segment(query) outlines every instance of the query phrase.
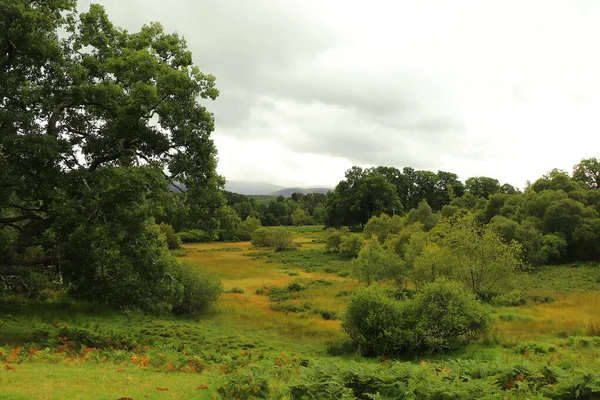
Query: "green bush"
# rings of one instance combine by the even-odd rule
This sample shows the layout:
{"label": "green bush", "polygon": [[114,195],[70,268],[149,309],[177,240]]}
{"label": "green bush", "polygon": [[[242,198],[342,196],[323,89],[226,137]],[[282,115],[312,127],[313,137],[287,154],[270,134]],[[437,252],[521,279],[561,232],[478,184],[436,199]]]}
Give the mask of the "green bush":
{"label": "green bush", "polygon": [[167,245],[170,250],[178,249],[181,247],[182,241],[178,234],[176,234],[172,226],[163,222],[159,225],[161,233],[165,236]]}
{"label": "green bush", "polygon": [[338,230],[333,228],[328,228],[325,233],[325,247],[327,252],[339,252],[343,237],[348,235],[349,231],[347,228]]}
{"label": "green bush", "polygon": [[277,251],[294,248],[293,240],[293,236],[291,232],[285,228],[281,227],[275,227],[271,228],[259,228],[254,231],[252,235],[252,244],[256,246],[273,247]]}
{"label": "green bush", "polygon": [[181,302],[173,308],[173,312],[184,315],[197,315],[203,313],[215,303],[218,299],[223,290],[221,282],[217,276],[184,263],[181,265],[179,273],[179,281],[183,286],[183,298]]}
{"label": "green bush", "polygon": [[208,242],[216,240],[214,234],[209,233],[199,229],[194,229],[192,230],[179,232],[178,234],[180,238],[183,243],[193,243]]}
{"label": "green bush", "polygon": [[253,217],[249,216],[242,222],[241,222],[239,230],[238,235],[241,240],[251,240],[254,231],[262,226],[260,219]]}
{"label": "green bush", "polygon": [[394,300],[387,295],[386,291],[378,287],[360,289],[351,297],[342,324],[343,328],[357,346],[359,352],[367,355],[390,354],[398,354],[409,348],[416,341],[411,328],[414,323],[411,319],[412,315],[406,307],[407,303]]}
{"label": "green bush", "polygon": [[490,313],[480,302],[476,300],[475,295],[465,291],[463,286],[457,282],[439,280],[428,285],[409,302],[411,311],[416,322],[413,329],[417,340],[416,346],[433,351],[445,351],[457,348],[471,340],[479,334],[486,331],[489,323]]}
{"label": "green bush", "polygon": [[344,259],[351,259],[356,258],[363,247],[364,241],[361,235],[357,234],[351,234],[343,237],[339,246],[340,256]]}
{"label": "green bush", "polygon": [[389,291],[377,287],[358,290],[350,301],[342,324],[343,328],[362,352],[373,355],[398,354],[409,351],[431,351],[440,352],[455,349],[467,343],[480,333],[485,331],[489,322],[489,311],[470,293],[466,292],[460,283],[442,280],[424,286],[422,291],[411,299],[399,301],[389,296]]}
{"label": "green bush", "polygon": [[506,293],[496,296],[491,299],[491,303],[495,305],[504,306],[521,306],[526,304],[527,300],[521,292],[515,291],[510,292]]}

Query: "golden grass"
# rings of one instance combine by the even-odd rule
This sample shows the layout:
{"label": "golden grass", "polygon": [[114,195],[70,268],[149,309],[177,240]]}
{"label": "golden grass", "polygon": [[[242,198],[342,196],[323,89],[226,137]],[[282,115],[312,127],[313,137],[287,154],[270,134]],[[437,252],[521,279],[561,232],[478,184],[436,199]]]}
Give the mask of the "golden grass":
{"label": "golden grass", "polygon": [[[191,245],[184,246],[189,253],[183,259],[199,267],[212,271],[220,276],[226,290],[235,287],[244,288],[245,294],[225,293],[219,301],[217,318],[224,322],[242,323],[248,327],[275,331],[295,340],[306,338],[310,340],[333,338],[341,336],[340,321],[324,321],[318,314],[313,316],[289,314],[271,311],[268,296],[254,294],[260,286],[285,286],[297,279],[323,279],[333,282],[332,286],[312,287],[302,292],[314,309],[324,309],[340,313],[345,310],[349,298],[335,296],[341,291],[353,291],[357,286],[357,281],[322,272],[306,272],[300,269],[288,268],[283,269],[276,263],[268,263],[263,259],[253,259],[244,254],[257,252],[248,241],[239,243],[215,243]],[[539,295],[551,295],[556,298],[556,302],[523,307],[503,308],[497,310],[499,314],[510,313],[532,317],[532,319],[498,320],[492,328],[492,333],[498,337],[499,341],[518,342],[569,336],[574,335],[600,335],[600,292],[590,292],[561,294],[536,292]],[[312,239],[296,234],[295,242],[302,244],[300,250],[322,249],[325,245],[318,243],[312,243]],[[218,251],[225,248],[239,248],[241,251]],[[288,271],[294,271],[297,275],[289,276]]]}
{"label": "golden grass", "polygon": [[[288,268],[282,269],[278,263],[266,263],[264,259],[253,259],[246,254],[257,252],[248,241],[239,243],[216,243],[185,245],[187,255],[180,259],[220,275],[225,291],[235,287],[244,289],[244,293],[223,293],[217,307],[217,314],[214,318],[223,322],[239,324],[254,330],[258,329],[276,332],[290,339],[311,342],[316,341],[322,343],[337,340],[342,335],[340,321],[325,321],[319,314],[311,315],[286,314],[271,310],[268,296],[255,294],[256,290],[263,286],[286,286],[291,282],[298,279],[323,279],[334,282],[331,286],[311,287],[302,293],[314,308],[341,312],[346,308],[347,297],[336,297],[337,293],[343,290],[353,290],[357,285],[354,280],[323,272],[306,272],[300,269]],[[299,250],[322,249],[325,245],[306,242],[305,238],[298,236],[294,240],[303,245]],[[238,248],[242,251],[218,251],[225,248]],[[293,276],[288,275],[289,270],[297,274]]]}
{"label": "golden grass", "polygon": [[600,333],[600,292],[586,292],[582,293],[574,293],[561,295],[554,303],[541,304],[530,307],[507,308],[499,311],[506,312],[530,316],[534,319],[527,321],[498,321],[494,327],[506,337],[510,337],[517,341],[563,336],[582,335],[587,335]]}

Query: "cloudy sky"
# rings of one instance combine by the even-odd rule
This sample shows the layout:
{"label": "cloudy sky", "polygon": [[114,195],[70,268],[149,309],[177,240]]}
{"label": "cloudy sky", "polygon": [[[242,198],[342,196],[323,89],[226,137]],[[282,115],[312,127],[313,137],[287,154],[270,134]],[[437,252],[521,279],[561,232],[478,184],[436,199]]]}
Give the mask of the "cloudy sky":
{"label": "cloudy sky", "polygon": [[[522,188],[527,180],[534,180],[553,168],[569,170],[581,159],[600,156],[600,2],[593,0],[438,1],[344,0],[96,0],[105,6],[113,22],[131,31],[150,21],[160,21],[166,29],[184,35],[200,69],[216,76],[221,97],[206,106],[215,113],[217,127],[213,137],[219,151],[219,172],[229,180],[246,180],[292,186],[336,185],[351,165],[405,167],[456,172],[462,180],[472,176],[490,176]],[[90,0],[80,0],[80,8],[87,8]]]}

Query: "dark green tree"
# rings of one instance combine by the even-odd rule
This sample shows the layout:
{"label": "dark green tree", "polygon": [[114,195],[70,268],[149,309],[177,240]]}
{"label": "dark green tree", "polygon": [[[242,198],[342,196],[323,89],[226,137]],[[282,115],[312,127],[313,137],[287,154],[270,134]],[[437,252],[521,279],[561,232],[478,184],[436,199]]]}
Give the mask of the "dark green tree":
{"label": "dark green tree", "polygon": [[214,128],[214,116],[198,101],[214,99],[218,96],[213,76],[204,74],[195,66],[184,39],[176,34],[167,34],[158,23],[145,24],[139,32],[130,33],[113,25],[102,7],[96,4],[77,17],[75,0],[29,1],[0,1],[0,230],[13,230],[15,236],[2,254],[1,264],[18,264],[19,255],[32,246],[41,246],[45,257],[41,262],[54,266],[78,296],[115,304],[137,306],[153,311],[167,311],[181,300],[182,287],[177,277],[177,263],[166,250],[164,239],[154,221],[154,217],[164,216],[164,205],[168,190],[167,180],[186,187],[185,197],[190,216],[205,221],[223,204],[219,188],[224,182],[216,173],[216,149],[210,136]]}

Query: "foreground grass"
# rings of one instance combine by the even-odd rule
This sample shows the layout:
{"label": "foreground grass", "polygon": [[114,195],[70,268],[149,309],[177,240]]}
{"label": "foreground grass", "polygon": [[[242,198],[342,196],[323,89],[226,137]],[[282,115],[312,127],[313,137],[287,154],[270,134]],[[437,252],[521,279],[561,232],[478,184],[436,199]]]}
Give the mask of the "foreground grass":
{"label": "foreground grass", "polygon": [[134,366],[125,366],[78,362],[55,364],[40,362],[28,362],[16,365],[6,364],[10,369],[4,368],[0,369],[0,398],[9,400],[52,399],[108,399],[113,400],[122,398],[167,399],[215,399],[215,388],[207,386],[208,376],[169,372],[157,372]]}

